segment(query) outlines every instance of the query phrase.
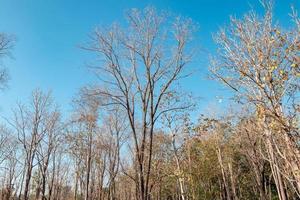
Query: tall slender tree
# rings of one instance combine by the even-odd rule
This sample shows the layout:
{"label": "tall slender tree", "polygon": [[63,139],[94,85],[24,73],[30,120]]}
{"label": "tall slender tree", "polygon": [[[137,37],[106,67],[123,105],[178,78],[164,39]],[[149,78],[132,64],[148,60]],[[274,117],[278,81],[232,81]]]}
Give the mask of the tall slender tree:
{"label": "tall slender tree", "polygon": [[100,80],[102,85],[99,87],[92,87],[88,88],[87,94],[97,96],[103,99],[103,105],[119,105],[127,115],[127,119],[129,123],[132,137],[135,160],[134,167],[136,175],[135,181],[139,200],[147,200],[151,198],[150,193],[149,186],[151,170],[153,141],[155,130],[158,120],[162,114],[172,110],[179,110],[185,107],[178,101],[171,105],[169,105],[165,102],[169,96],[172,96],[175,89],[175,85],[179,80],[187,75],[186,67],[191,58],[188,47],[194,27],[191,20],[178,17],[174,19],[169,18],[164,14],[158,14],[154,8],[149,7],[141,11],[134,9],[129,12],[127,16],[128,26],[124,29],[116,25],[106,29],[101,28],[96,30],[92,35],[90,44],[85,47],[85,49],[92,51],[104,61],[102,63],[93,68]]}

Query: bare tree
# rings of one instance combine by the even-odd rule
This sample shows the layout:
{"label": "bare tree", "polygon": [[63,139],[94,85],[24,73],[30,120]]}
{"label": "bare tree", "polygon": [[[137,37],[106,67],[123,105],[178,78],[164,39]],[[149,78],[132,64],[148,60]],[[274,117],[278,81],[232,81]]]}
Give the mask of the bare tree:
{"label": "bare tree", "polygon": [[[191,112],[194,107],[191,99],[188,98],[184,100],[190,103],[185,104],[191,106],[181,111],[176,111],[163,114],[162,119],[164,125],[165,123],[165,128],[167,128],[167,132],[169,132],[169,136],[172,142],[172,152],[175,162],[174,162],[176,166],[174,170],[175,172],[175,176],[177,177],[179,186],[180,194],[182,200],[188,199],[189,194],[188,193],[188,187],[186,183],[186,179],[187,175],[183,173],[185,167],[183,162],[186,160],[189,169],[189,155],[187,155],[187,158],[183,155],[180,155],[183,148],[187,148],[187,154],[189,153],[189,146],[188,142],[190,137],[188,130],[188,128],[190,125],[188,112]],[[168,102],[172,102],[173,100],[171,97]]]}
{"label": "bare tree", "polygon": [[[41,177],[41,184],[38,186],[38,190],[41,194],[41,198],[42,200],[46,200],[47,199],[46,192],[46,188],[48,180],[47,181],[49,171],[48,171],[51,160],[59,144],[61,135],[62,135],[62,124],[60,121],[60,115],[59,111],[52,111],[49,115],[47,120],[47,124],[45,124],[47,130],[44,137],[41,141],[38,146],[37,153],[37,160]],[[39,194],[38,192],[37,199],[39,199]]]}
{"label": "bare tree", "polygon": [[113,200],[117,199],[117,185],[116,180],[118,177],[120,171],[121,153],[121,149],[123,145],[126,140],[126,134],[127,124],[125,118],[125,116],[118,107],[114,107],[114,109],[110,111],[104,121],[105,122],[104,127],[105,132],[108,133],[104,137],[104,143],[106,147],[107,152],[108,168],[107,166],[108,174],[108,200]]}
{"label": "bare tree", "polygon": [[[97,99],[89,98],[85,98],[81,97],[81,98],[75,100],[75,104],[76,109],[72,121],[72,127],[73,127],[69,136],[70,141],[72,154],[76,157],[78,167],[80,167],[79,163],[83,164],[84,176],[84,184],[85,188],[84,189],[85,193],[84,199],[87,200],[91,199],[91,181],[93,169],[93,165],[95,161],[94,157],[96,141],[96,137],[98,133],[99,129],[97,123],[99,119],[98,117],[99,113],[99,103]],[[76,179],[78,179],[79,173],[78,168],[76,171]],[[74,195],[77,195],[77,190]],[[77,181],[76,186],[77,188]]]}
{"label": "bare tree", "polygon": [[104,105],[113,105],[118,104],[126,112],[132,135],[135,157],[136,186],[138,191],[138,199],[142,200],[146,200],[150,198],[149,185],[151,170],[153,138],[155,128],[158,120],[162,114],[172,110],[183,109],[184,107],[177,102],[174,105],[166,106],[164,100],[173,93],[175,84],[181,78],[186,77],[185,70],[188,62],[190,61],[191,55],[187,53],[187,47],[190,40],[191,33],[194,29],[190,20],[177,17],[172,22],[167,20],[167,16],[156,13],[155,9],[151,8],[147,8],[142,11],[134,9],[128,13],[127,17],[128,27],[123,30],[117,26],[113,26],[107,30],[103,29],[97,29],[91,37],[91,44],[84,48],[97,54],[102,61],[101,66],[93,67],[103,86],[99,87],[90,87],[87,93],[93,95],[103,98]]}
{"label": "bare tree", "polygon": [[[38,152],[38,147],[42,141],[49,132],[53,131],[53,124],[57,123],[57,118],[52,116],[57,116],[57,111],[53,111],[53,103],[50,94],[51,93],[45,94],[39,90],[33,92],[31,101],[30,106],[27,106],[19,104],[17,108],[14,111],[14,120],[11,124],[15,129],[24,154],[24,160],[23,164],[24,168],[24,176],[25,180],[24,185],[24,191],[23,195],[25,200],[29,199],[30,188],[30,184],[33,173],[33,168],[38,164],[36,160]],[[21,188],[19,198],[21,198],[22,189]]]}
{"label": "bare tree", "polygon": [[3,183],[2,190],[3,188],[2,194],[2,198],[5,200],[10,200],[14,193],[14,187],[16,175],[16,148],[17,146],[16,141],[11,132],[5,127],[0,127],[0,170],[1,170],[0,174],[1,180],[3,177]]}

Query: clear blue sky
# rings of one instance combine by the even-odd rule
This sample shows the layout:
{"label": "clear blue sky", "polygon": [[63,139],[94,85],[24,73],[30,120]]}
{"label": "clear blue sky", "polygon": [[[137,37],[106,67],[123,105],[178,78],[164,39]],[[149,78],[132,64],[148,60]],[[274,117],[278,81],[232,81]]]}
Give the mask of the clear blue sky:
{"label": "clear blue sky", "polygon": [[[87,41],[87,35],[98,25],[108,25],[113,22],[123,20],[124,12],[131,8],[143,8],[148,5],[154,6],[160,10],[168,10],[176,14],[192,18],[199,26],[199,31],[195,37],[196,42],[206,51],[198,55],[197,60],[193,64],[199,71],[184,82],[184,86],[201,98],[199,104],[202,111],[211,104],[218,104],[215,96],[225,96],[229,93],[217,83],[207,80],[206,76],[208,64],[207,57],[216,51],[211,36],[221,26],[228,24],[230,15],[241,16],[252,7],[261,13],[261,7],[258,0],[140,0],[35,0],[0,0],[0,32],[5,32],[13,34],[18,38],[13,53],[14,59],[5,59],[4,63],[9,68],[11,78],[8,89],[0,93],[0,116],[9,116],[10,111],[17,101],[26,102],[32,90],[38,87],[44,90],[52,90],[54,98],[65,114],[71,110],[70,102],[80,87],[92,82],[94,78],[84,66],[93,57],[76,46]],[[275,0],[275,16],[284,26],[290,22],[288,15],[292,3],[299,11],[300,5],[300,0]]]}

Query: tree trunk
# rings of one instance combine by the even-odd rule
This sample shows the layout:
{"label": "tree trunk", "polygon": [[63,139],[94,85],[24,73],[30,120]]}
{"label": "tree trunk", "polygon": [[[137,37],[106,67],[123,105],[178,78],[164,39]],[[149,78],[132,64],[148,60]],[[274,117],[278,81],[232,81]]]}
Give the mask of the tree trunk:
{"label": "tree trunk", "polygon": [[276,186],[279,199],[280,200],[287,200],[287,197],[283,182],[281,173],[278,167],[277,159],[275,155],[274,149],[272,144],[272,140],[271,138],[272,136],[270,131],[266,131],[266,139],[267,151],[269,158],[270,165],[274,181]]}
{"label": "tree trunk", "polygon": [[223,181],[226,193],[226,198],[227,200],[231,200],[231,196],[230,189],[228,185],[226,176],[224,167],[223,162],[223,161],[220,148],[219,147],[216,151],[219,163],[221,170]]}

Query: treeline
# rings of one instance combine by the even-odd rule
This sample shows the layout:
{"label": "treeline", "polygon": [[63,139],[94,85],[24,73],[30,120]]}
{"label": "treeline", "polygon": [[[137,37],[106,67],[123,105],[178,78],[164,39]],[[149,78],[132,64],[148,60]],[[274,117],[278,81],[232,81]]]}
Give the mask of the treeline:
{"label": "treeline", "polygon": [[[231,18],[229,26],[222,28],[214,37],[219,50],[211,59],[209,68],[211,77],[218,80],[231,90],[235,96],[230,109],[227,113],[213,117],[208,113],[201,115],[197,122],[192,114],[197,105],[193,97],[181,90],[179,85],[182,79],[189,76],[191,62],[195,56],[193,38],[196,27],[191,19],[158,12],[153,8],[149,7],[143,10],[134,9],[127,13],[127,23],[125,27],[114,24],[110,27],[96,29],[91,35],[90,40],[82,48],[96,55],[95,65],[89,67],[100,80],[81,89],[72,101],[73,113],[65,119],[50,94],[37,89],[28,101],[16,105],[11,118],[5,119],[0,132],[0,200],[11,200],[178,200],[218,199],[223,200],[279,200],[300,199],[299,93],[300,61],[300,21],[295,10],[290,11],[293,24],[290,29],[283,28],[273,22],[272,5],[266,1],[264,15],[260,16],[253,11],[246,13],[242,19]],[[5,34],[0,34],[0,56],[4,57],[9,54],[14,42],[12,37]],[[4,86],[7,80],[7,71],[3,69],[0,76],[1,85]]]}

